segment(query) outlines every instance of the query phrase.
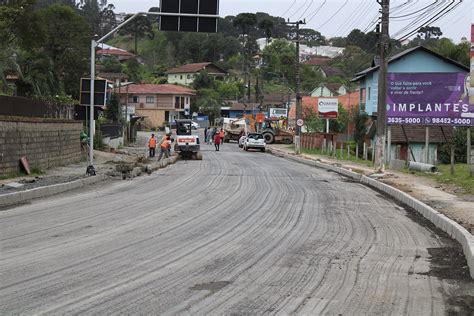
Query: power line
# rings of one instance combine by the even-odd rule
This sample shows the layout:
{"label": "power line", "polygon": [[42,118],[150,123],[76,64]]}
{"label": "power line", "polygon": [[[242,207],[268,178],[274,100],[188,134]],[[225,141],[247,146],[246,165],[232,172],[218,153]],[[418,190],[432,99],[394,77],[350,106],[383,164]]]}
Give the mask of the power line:
{"label": "power line", "polygon": [[[448,6],[435,16],[433,17],[428,21],[416,29],[402,37],[397,40],[402,41],[409,38],[409,37],[418,32],[420,28],[421,28],[437,21],[444,17],[459,6],[462,3],[460,2],[456,3],[453,0],[453,3],[449,4]],[[445,12],[444,11],[454,4],[455,3],[455,4],[454,7],[450,8],[449,10]],[[440,16],[438,15],[443,14]]]}
{"label": "power line", "polygon": [[326,4],[327,0],[323,0],[325,1],[314,11],[306,17],[308,20],[307,24],[308,23],[314,19],[314,18],[319,12],[325,4]]}
{"label": "power line", "polygon": [[290,15],[290,18],[298,14],[299,11],[304,8],[304,7],[309,0],[305,0],[305,1],[294,13]]}
{"label": "power line", "polygon": [[302,19],[305,14],[309,9],[312,5],[314,1],[315,0],[311,0],[309,4],[305,10],[304,10],[302,14],[299,18],[299,20],[303,20]]}
{"label": "power line", "polygon": [[397,16],[391,16],[390,19],[397,19],[410,16],[420,12],[429,8],[430,7],[435,6],[437,1],[435,1],[435,2],[428,5],[416,11],[412,12],[408,14]]}
{"label": "power line", "polygon": [[294,0],[293,2],[284,13],[279,16],[283,16],[282,17],[290,11],[295,4],[296,4],[297,0]]}
{"label": "power line", "polygon": [[320,24],[319,29],[321,29],[323,27],[333,19],[347,4],[349,0],[346,0],[340,8],[328,19],[321,25]]}
{"label": "power line", "polygon": [[343,24],[334,32],[335,36],[340,30],[344,30],[343,34],[348,34],[346,33],[351,32],[358,23],[359,20],[364,14],[369,12],[365,12],[370,8],[372,4],[371,1],[367,1],[359,7],[359,10],[354,13],[353,18],[346,23],[347,24]]}

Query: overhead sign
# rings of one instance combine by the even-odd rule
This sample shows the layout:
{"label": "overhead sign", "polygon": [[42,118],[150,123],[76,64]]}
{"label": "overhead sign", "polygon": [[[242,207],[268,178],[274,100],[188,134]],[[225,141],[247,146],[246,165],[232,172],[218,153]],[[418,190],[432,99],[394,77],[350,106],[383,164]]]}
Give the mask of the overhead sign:
{"label": "overhead sign", "polygon": [[[106,101],[107,81],[102,79],[94,79],[94,106],[100,106],[102,107],[106,105]],[[90,90],[91,80],[88,78],[82,78],[80,88],[80,105],[90,105]]]}
{"label": "overhead sign", "polygon": [[336,98],[319,98],[318,101],[318,114],[319,118],[326,119],[337,119],[338,117],[338,99]]}
{"label": "overhead sign", "polygon": [[449,126],[474,126],[474,105],[470,105],[468,99],[469,77],[467,73],[388,73],[387,102],[387,123],[393,125],[426,125]]}
{"label": "overhead sign", "polygon": [[165,31],[197,32],[216,33],[217,31],[218,17],[205,17],[205,15],[217,16],[219,13],[219,0],[160,0],[160,4],[161,12],[169,15],[162,15],[160,18],[160,30]]}

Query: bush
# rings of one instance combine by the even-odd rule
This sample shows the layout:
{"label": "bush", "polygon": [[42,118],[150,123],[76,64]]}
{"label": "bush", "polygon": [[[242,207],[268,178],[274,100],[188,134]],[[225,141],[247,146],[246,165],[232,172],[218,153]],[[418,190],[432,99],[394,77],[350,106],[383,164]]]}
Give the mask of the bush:
{"label": "bush", "polygon": [[441,163],[446,164],[450,164],[451,151],[451,147],[454,146],[455,152],[455,163],[467,163],[467,127],[459,127],[454,129],[453,141],[449,143],[444,143],[440,148],[438,152],[438,158]]}

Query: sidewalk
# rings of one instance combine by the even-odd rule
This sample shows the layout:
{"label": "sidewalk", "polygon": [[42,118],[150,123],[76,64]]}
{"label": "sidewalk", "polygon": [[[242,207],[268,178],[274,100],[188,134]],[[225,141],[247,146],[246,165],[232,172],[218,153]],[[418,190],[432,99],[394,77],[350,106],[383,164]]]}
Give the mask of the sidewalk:
{"label": "sidewalk", "polygon": [[[403,172],[394,170],[388,170],[383,178],[376,178],[380,181],[396,188],[425,203],[455,221],[464,227],[472,234],[474,234],[474,196],[457,196],[453,193],[456,188],[447,185],[441,184],[432,179]],[[302,154],[301,157],[308,159],[321,161],[322,163],[333,164],[338,164],[343,168],[351,170],[368,176],[374,173],[374,169],[363,164],[355,163],[351,161],[333,159],[326,156]],[[279,151],[294,155],[294,150],[288,145],[269,145],[270,148]]]}

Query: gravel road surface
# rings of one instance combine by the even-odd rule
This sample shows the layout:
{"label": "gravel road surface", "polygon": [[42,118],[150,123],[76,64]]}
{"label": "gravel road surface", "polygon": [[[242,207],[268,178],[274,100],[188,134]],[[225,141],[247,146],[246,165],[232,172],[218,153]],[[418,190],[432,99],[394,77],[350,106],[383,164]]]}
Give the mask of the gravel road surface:
{"label": "gravel road surface", "polygon": [[116,181],[0,211],[0,314],[202,314],[299,314],[364,315],[371,314],[416,315],[442,315],[448,312],[472,312],[474,284],[468,280],[458,246],[428,226],[420,224],[408,211],[376,192],[333,173],[291,162],[262,153],[240,151],[235,144],[224,144],[218,153],[205,144],[204,161],[182,161],[151,175],[128,181]]}

